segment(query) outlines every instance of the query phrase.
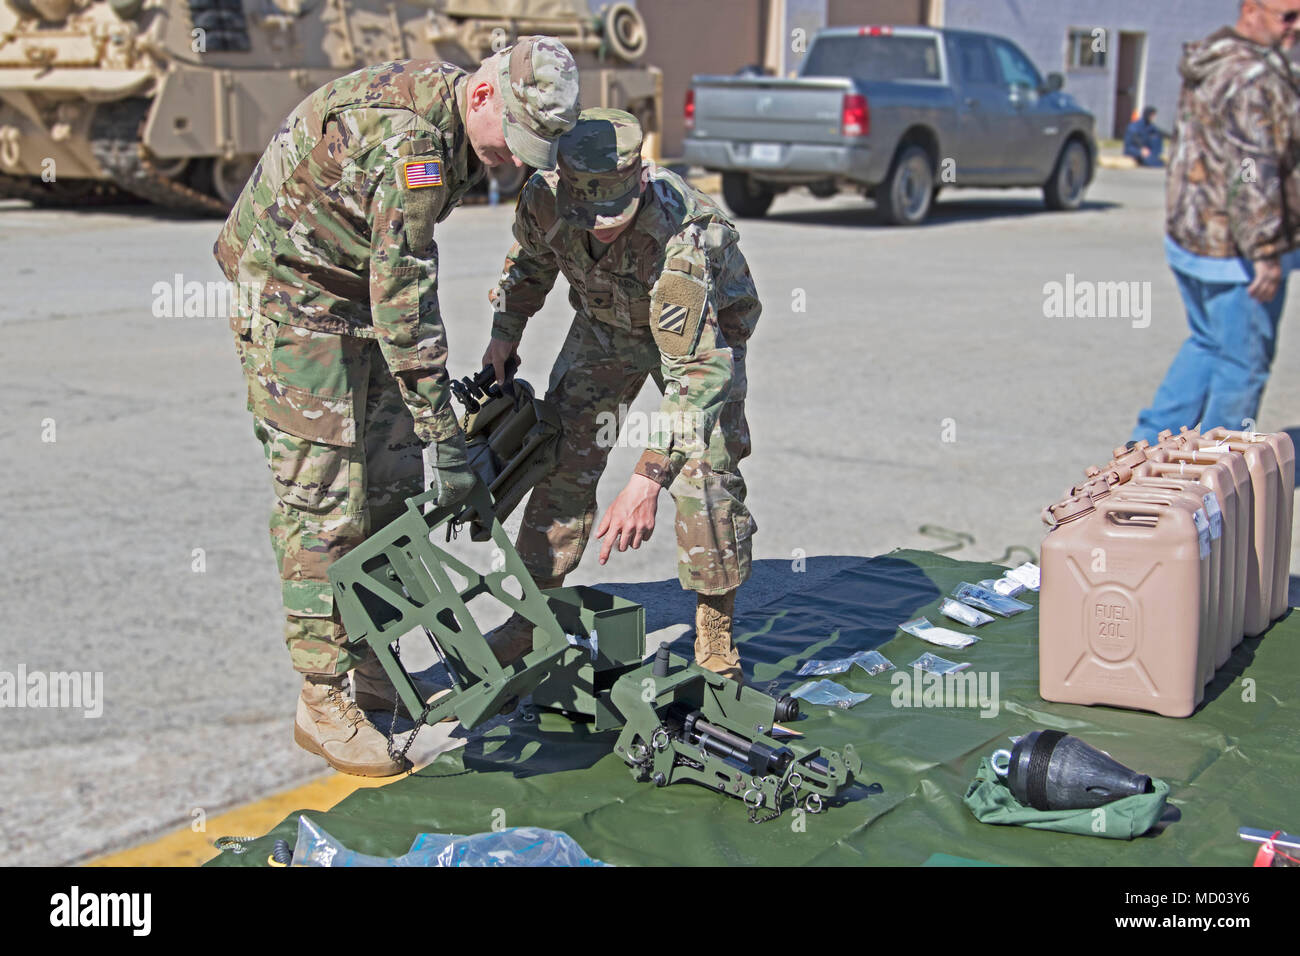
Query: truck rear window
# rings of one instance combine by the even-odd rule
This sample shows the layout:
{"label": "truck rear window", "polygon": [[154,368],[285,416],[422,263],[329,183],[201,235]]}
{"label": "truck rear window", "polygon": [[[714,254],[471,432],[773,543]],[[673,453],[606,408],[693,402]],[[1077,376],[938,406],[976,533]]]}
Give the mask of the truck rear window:
{"label": "truck rear window", "polygon": [[809,53],[801,76],[847,77],[868,81],[919,80],[940,80],[939,59],[936,40],[932,37],[883,36],[832,36],[817,39]]}

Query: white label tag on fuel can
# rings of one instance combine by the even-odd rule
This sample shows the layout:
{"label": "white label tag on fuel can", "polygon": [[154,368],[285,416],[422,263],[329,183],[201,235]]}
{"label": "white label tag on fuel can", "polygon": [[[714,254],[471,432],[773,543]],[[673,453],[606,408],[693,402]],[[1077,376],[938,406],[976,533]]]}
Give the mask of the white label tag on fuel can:
{"label": "white label tag on fuel can", "polygon": [[1212,492],[1205,495],[1203,499],[1205,510],[1209,519],[1212,538],[1218,539],[1222,536],[1223,520],[1222,513],[1215,494]]}
{"label": "white label tag on fuel can", "polygon": [[1194,521],[1198,535],[1200,558],[1204,559],[1208,558],[1211,552],[1211,542],[1209,521],[1203,509],[1198,509],[1194,514]]}

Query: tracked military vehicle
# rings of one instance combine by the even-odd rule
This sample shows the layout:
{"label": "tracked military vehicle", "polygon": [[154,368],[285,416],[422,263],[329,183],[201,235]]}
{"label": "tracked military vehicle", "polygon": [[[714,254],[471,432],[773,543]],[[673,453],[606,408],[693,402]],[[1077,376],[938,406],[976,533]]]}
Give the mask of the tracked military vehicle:
{"label": "tracked military vehicle", "polygon": [[[233,203],[276,127],[304,96],[327,81],[368,64],[402,58],[439,58],[469,68],[522,35],[545,34],[562,38],[580,65],[583,106],[606,105],[632,111],[652,134],[660,128],[661,76],[656,68],[637,65],[646,45],[644,22],[629,3],[614,3],[593,14],[581,0],[0,0],[0,198],[25,198],[41,204],[79,205],[135,197],[170,208],[223,214]],[[511,195],[522,184],[524,170],[503,171],[496,184],[501,195]]]}

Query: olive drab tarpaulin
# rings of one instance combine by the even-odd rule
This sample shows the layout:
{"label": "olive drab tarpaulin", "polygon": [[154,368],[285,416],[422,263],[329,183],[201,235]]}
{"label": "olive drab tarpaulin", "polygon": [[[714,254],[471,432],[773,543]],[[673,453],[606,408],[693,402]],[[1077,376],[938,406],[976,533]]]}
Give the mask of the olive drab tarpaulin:
{"label": "olive drab tarpaulin", "polygon": [[[783,694],[806,679],[794,675],[801,663],[877,647],[897,668],[872,677],[859,668],[830,678],[871,698],[846,711],[808,706],[793,727],[820,745],[836,748],[852,743],[863,759],[863,771],[844,804],[815,815],[787,812],[772,822],[751,825],[742,803],[698,786],[637,783],[612,749],[615,734],[596,734],[555,714],[512,720],[470,734],[468,745],[385,787],[359,790],[331,809],[300,807],[242,855],[223,854],[210,865],[263,865],[276,838],[294,841],[299,813],[305,811],[352,850],[377,855],[400,856],[419,832],[478,833],[500,826],[537,826],[567,832],[590,856],[619,865],[921,865],[939,855],[1001,865],[1096,866],[1249,866],[1254,850],[1237,838],[1237,827],[1293,828],[1300,773],[1300,723],[1294,719],[1300,687],[1300,618],[1289,614],[1259,638],[1246,638],[1206,690],[1206,702],[1185,720],[1120,709],[1047,703],[1037,696],[1037,609],[983,625],[978,643],[964,650],[934,649],[896,627],[919,614],[935,620],[941,599],[961,582],[999,576],[1006,568],[916,551],[898,551],[877,558],[808,556],[792,574],[791,561],[759,561],[737,608],[736,636],[750,685]],[[1089,839],[1026,827],[982,825],[962,801],[981,761],[1019,735],[1041,728],[1061,730],[1101,746],[1121,763],[1169,784],[1167,813],[1147,834],[1133,840]],[[924,693],[902,699],[910,663],[930,649],[985,676],[985,706],[929,706]],[[648,632],[690,621],[694,601],[674,580],[603,588],[646,606]],[[677,637],[677,650],[689,650],[690,630]],[[1037,606],[1037,594],[1019,596]]]}

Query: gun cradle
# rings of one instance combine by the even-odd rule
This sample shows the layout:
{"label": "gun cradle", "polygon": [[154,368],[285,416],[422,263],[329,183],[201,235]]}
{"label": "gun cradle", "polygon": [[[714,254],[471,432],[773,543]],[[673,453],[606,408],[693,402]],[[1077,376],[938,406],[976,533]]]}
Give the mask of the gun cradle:
{"label": "gun cradle", "polygon": [[649,780],[661,787],[678,781],[691,781],[744,800],[753,812],[764,808],[780,813],[785,804],[803,802],[805,810],[816,812],[861,772],[861,761],[851,744],[839,752],[783,743],[770,736],[779,701],[675,656],[664,656],[622,676],[614,685],[610,700],[626,722],[614,749],[638,780]]}

